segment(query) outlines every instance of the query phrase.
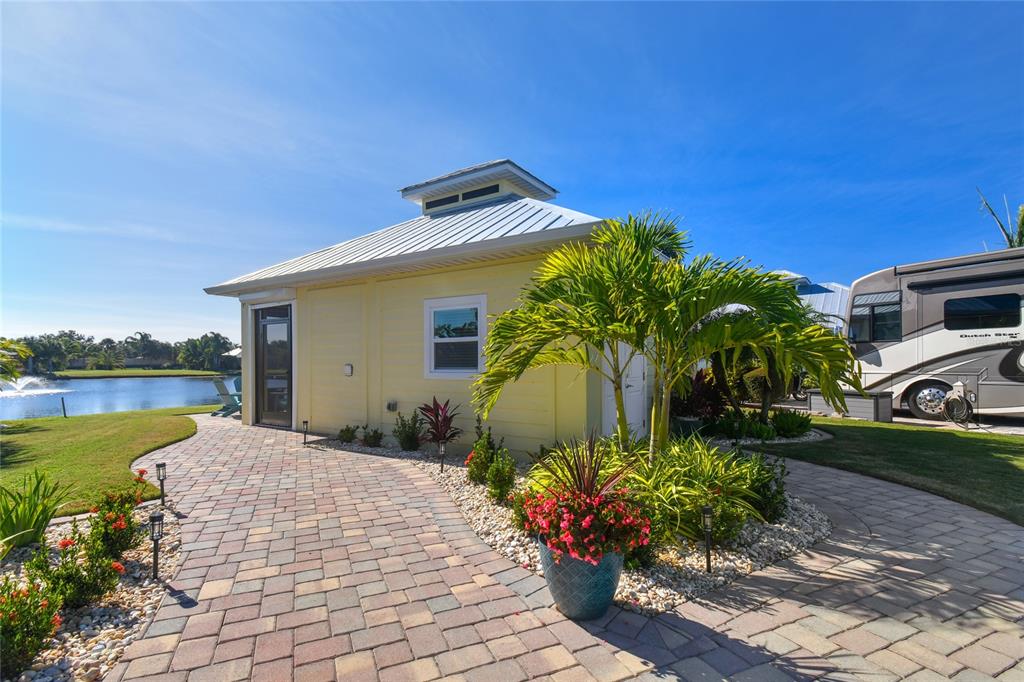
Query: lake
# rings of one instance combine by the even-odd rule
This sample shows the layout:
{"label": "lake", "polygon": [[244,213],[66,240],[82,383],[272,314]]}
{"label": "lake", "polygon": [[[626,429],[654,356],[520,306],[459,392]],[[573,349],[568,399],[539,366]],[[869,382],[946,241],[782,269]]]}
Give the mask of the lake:
{"label": "lake", "polygon": [[[65,400],[68,416],[208,404],[221,404],[211,377],[148,377],[143,378],[61,379],[52,379],[34,383],[21,392],[0,390],[0,420],[8,420],[61,415],[61,397]],[[232,384],[228,383],[229,389],[233,390]]]}

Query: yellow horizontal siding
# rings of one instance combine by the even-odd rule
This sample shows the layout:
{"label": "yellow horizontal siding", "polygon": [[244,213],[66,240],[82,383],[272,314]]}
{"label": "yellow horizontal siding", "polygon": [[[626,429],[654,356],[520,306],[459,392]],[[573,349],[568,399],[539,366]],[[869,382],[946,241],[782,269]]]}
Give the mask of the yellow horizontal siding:
{"label": "yellow horizontal siding", "polygon": [[[397,401],[399,411],[407,415],[434,396],[461,405],[457,424],[466,431],[455,451],[465,451],[472,440],[475,417],[471,400],[471,380],[425,378],[423,312],[425,299],[486,294],[489,317],[511,306],[539,260],[534,258],[450,269],[424,274],[367,280],[352,284],[301,289],[297,292],[298,340],[298,363],[297,420],[309,419],[311,431],[334,434],[342,425],[368,423],[390,435],[396,415],[386,410],[388,400]],[[545,368],[531,372],[506,389],[488,421],[496,436],[504,437],[507,447],[520,453],[573,436],[581,436],[600,425],[593,421],[601,406],[592,404],[601,394],[592,388],[599,380],[570,368]],[[343,365],[353,363],[354,377],[343,377]]]}

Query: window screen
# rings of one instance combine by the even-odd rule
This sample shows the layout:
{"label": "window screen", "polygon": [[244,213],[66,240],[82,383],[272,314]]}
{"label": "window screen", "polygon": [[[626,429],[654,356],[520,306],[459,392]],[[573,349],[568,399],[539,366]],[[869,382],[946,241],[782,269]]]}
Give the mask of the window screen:
{"label": "window screen", "polygon": [[452,204],[459,201],[459,195],[455,194],[447,197],[433,200],[429,200],[425,202],[425,208],[429,210],[435,208]]}
{"label": "window screen", "polygon": [[1017,294],[999,294],[993,295],[950,299],[944,302],[944,327],[949,330],[962,330],[1013,327],[1019,326],[1021,321],[1021,296]]}
{"label": "window screen", "polygon": [[496,184],[472,190],[463,193],[462,198],[464,201],[497,193],[499,189],[499,185]]}
{"label": "window screen", "polygon": [[481,326],[486,324],[485,296],[468,296],[429,300],[425,302],[425,315],[426,371],[428,377],[446,377],[469,376],[480,371],[482,343],[485,332],[481,333]]}

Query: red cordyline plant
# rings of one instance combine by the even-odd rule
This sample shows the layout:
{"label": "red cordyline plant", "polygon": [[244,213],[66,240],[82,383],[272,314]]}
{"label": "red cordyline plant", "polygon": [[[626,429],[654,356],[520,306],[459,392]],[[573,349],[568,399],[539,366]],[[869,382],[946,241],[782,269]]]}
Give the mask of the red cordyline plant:
{"label": "red cordyline plant", "polygon": [[557,563],[564,555],[598,565],[606,552],[624,553],[649,543],[650,522],[636,502],[629,498],[628,490],[619,484],[631,468],[629,464],[615,466],[608,458],[608,444],[599,443],[592,437],[583,443],[573,441],[538,458],[533,480],[544,488],[544,492],[527,495],[523,502],[526,531],[537,533],[552,552]]}
{"label": "red cordyline plant", "polygon": [[458,405],[453,408],[449,406],[450,401],[446,400],[443,404],[439,403],[435,395],[432,399],[432,404],[424,404],[418,408],[426,421],[425,439],[438,446],[441,462],[441,468],[443,472],[445,450],[444,445],[458,438],[462,433],[462,429],[454,426],[454,420],[458,415]]}

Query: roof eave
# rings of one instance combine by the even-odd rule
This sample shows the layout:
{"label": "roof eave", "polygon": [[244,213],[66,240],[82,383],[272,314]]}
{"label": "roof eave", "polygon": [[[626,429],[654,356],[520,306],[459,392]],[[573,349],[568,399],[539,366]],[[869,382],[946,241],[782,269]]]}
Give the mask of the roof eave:
{"label": "roof eave", "polygon": [[269,287],[296,286],[307,285],[365,277],[385,272],[389,274],[418,269],[432,265],[443,265],[454,259],[473,257],[484,259],[512,255],[531,249],[538,251],[562,243],[586,238],[603,221],[599,220],[550,230],[442,248],[303,272],[232,283],[225,283],[204,288],[206,294],[233,297],[249,292],[262,290]]}

